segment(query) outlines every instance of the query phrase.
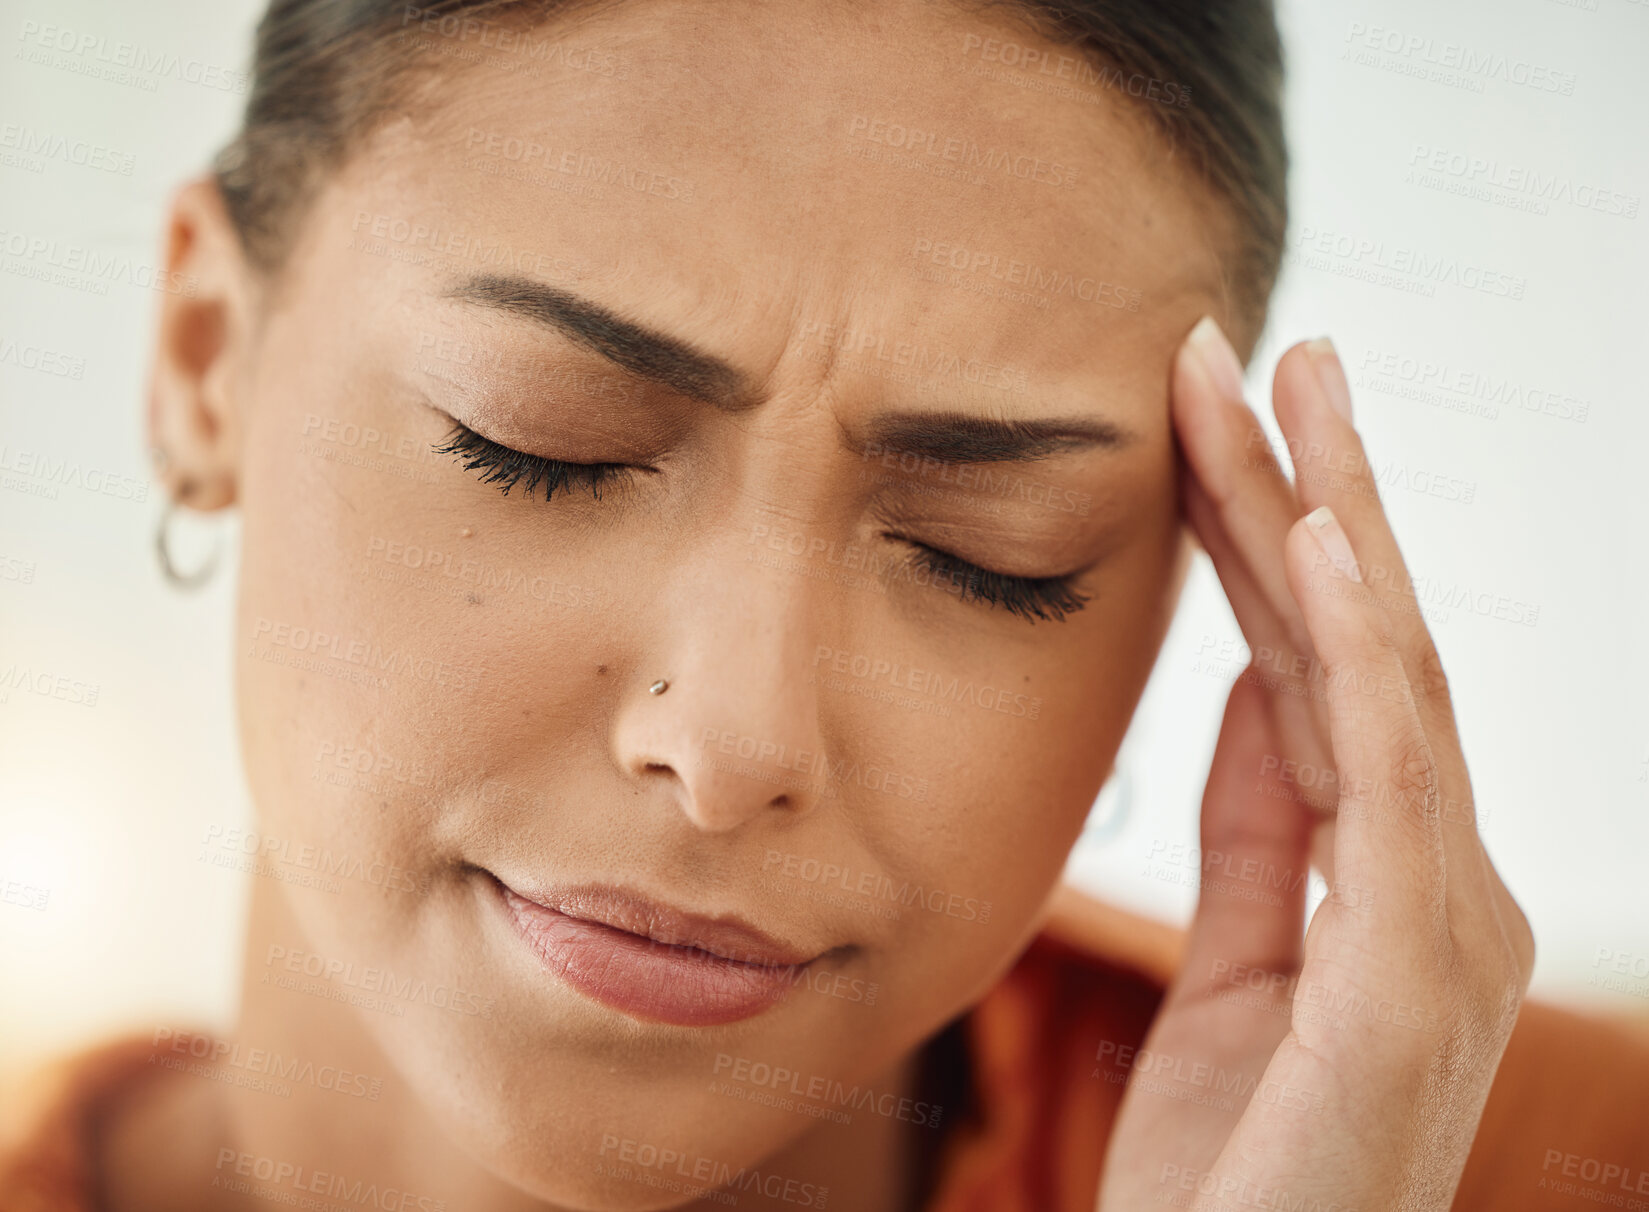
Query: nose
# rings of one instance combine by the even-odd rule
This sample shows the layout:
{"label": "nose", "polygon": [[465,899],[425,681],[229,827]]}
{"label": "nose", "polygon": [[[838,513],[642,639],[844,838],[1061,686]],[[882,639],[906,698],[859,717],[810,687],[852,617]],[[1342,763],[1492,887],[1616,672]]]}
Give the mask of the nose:
{"label": "nose", "polygon": [[[640,646],[653,666],[639,669],[622,694],[613,737],[621,769],[641,784],[668,784],[685,816],[701,831],[725,834],[769,811],[802,814],[830,792],[823,773],[829,769],[809,662],[815,649],[820,596],[809,592],[806,578],[752,564],[729,542],[710,558],[694,562],[699,572],[681,578],[660,578],[670,596],[656,603],[654,641]],[[668,684],[660,693],[652,689],[660,679]]]}

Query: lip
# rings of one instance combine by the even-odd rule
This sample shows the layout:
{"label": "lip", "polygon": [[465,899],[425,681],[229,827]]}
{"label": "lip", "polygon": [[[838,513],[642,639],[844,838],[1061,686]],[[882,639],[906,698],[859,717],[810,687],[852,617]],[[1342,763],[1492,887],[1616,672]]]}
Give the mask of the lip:
{"label": "lip", "polygon": [[747,1019],[779,1003],[805,977],[807,968],[822,955],[788,944],[735,917],[712,918],[685,912],[619,889],[597,886],[533,892],[529,897],[496,879],[505,913],[544,966],[593,1000],[639,1018],[681,1026],[714,1026]]}

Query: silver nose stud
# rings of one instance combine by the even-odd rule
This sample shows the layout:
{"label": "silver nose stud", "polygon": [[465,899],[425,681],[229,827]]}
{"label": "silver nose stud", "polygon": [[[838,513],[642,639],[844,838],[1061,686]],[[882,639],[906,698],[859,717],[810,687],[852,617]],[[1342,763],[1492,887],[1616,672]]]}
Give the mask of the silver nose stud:
{"label": "silver nose stud", "polygon": [[648,689],[650,694],[657,695],[662,695],[669,687],[669,682],[663,679],[659,679],[650,685]]}

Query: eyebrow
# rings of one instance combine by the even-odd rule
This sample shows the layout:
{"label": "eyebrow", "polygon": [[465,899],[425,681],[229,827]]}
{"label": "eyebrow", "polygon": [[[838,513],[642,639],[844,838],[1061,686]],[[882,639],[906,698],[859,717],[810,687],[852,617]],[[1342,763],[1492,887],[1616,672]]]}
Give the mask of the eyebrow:
{"label": "eyebrow", "polygon": [[955,464],[1034,461],[1060,454],[1091,449],[1118,449],[1132,442],[1136,435],[1106,420],[1086,417],[1059,419],[1000,419],[953,412],[930,412],[885,416],[872,424],[859,450],[867,455],[884,453],[911,454],[941,462]]}
{"label": "eyebrow", "polygon": [[[681,340],[622,318],[606,307],[561,288],[522,277],[486,273],[465,279],[448,292],[448,297],[521,316],[553,330],[633,374],[729,412],[743,411],[757,402],[745,376],[732,365]],[[1100,418],[1000,419],[956,412],[932,411],[884,415],[871,423],[863,440],[849,443],[863,454],[907,453],[950,464],[1034,461],[1077,450],[1121,448],[1135,439],[1135,434]]]}
{"label": "eyebrow", "polygon": [[635,375],[665,385],[682,394],[729,411],[740,411],[752,402],[745,378],[735,367],[684,342],[625,319],[602,306],[557,287],[527,279],[501,275],[479,275],[466,279],[448,292],[448,297],[517,314],[550,328]]}

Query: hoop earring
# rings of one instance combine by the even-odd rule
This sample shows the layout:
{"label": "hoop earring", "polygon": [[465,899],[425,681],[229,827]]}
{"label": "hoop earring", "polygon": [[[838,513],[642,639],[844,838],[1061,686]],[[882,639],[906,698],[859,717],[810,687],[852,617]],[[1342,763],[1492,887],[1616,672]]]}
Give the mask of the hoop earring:
{"label": "hoop earring", "polygon": [[179,507],[176,501],[168,500],[159,520],[155,535],[155,550],[160,569],[167,582],[175,588],[188,591],[198,590],[210,581],[220,562],[222,551],[221,537],[211,553],[199,568],[185,574],[177,568],[171,556],[169,538],[170,525]]}

